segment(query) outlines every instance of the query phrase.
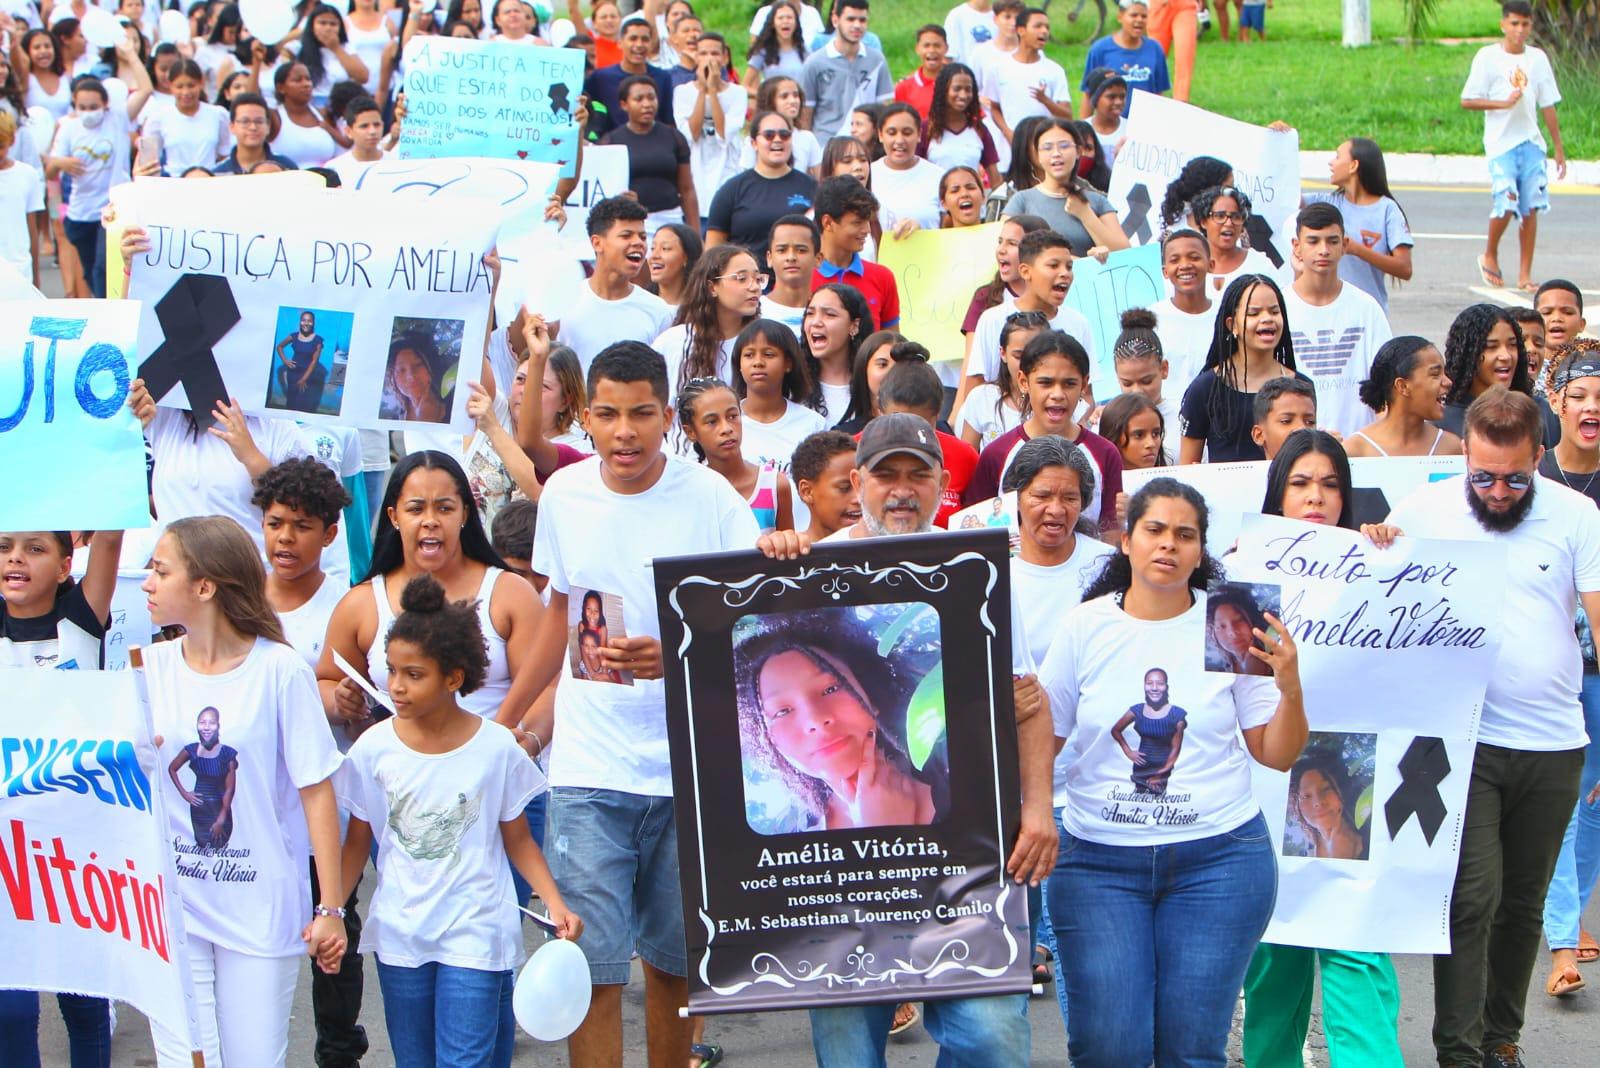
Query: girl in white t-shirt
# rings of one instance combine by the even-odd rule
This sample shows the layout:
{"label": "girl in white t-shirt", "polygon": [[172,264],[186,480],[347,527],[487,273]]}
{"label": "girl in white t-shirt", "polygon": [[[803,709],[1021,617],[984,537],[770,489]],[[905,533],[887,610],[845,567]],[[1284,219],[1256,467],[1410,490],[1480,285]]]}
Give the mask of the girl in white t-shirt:
{"label": "girl in white t-shirt", "polygon": [[779,529],[794,529],[792,489],[787,476],[775,464],[755,462],[744,455],[742,438],[744,425],[739,399],[732,388],[717,378],[701,377],[690,381],[677,393],[675,406],[683,436],[698,458],[725,479],[748,502],[763,534]]}
{"label": "girl in white t-shirt", "polygon": [[1000,334],[1001,356],[1000,366],[996,379],[975,387],[968,392],[956,419],[956,428],[962,438],[980,452],[997,438],[1020,425],[1025,417],[1022,410],[1025,399],[1020,386],[1020,359],[1023,350],[1031,339],[1049,328],[1049,320],[1042,312],[1013,312],[1006,320]]}
{"label": "girl in white t-shirt", "polygon": [[1243,192],[1231,186],[1216,186],[1202,192],[1190,202],[1190,213],[1207,240],[1210,260],[1209,273],[1211,290],[1220,295],[1233,279],[1247,273],[1275,276],[1277,270],[1263,253],[1248,246],[1246,227],[1251,213],[1251,202]]}
{"label": "girl in white t-shirt", "polygon": [[742,330],[734,345],[736,368],[734,390],[739,399],[743,423],[743,453],[750,461],[763,465],[773,465],[787,474],[794,450],[808,435],[827,428],[823,416],[807,405],[814,389],[800,346],[792,330],[773,319],[757,319]]}
{"label": "girl in white t-shirt", "polygon": [[163,172],[169,176],[180,176],[193,167],[202,167],[209,170],[228,154],[232,142],[227,109],[203,101],[204,73],[194,60],[178,59],[170,65],[169,76],[174,103],[149,119],[144,126],[144,134],[160,138]]}
{"label": "girl in white t-shirt", "polygon": [[[335,968],[346,947],[336,802],[331,777],[342,761],[324,721],[312,671],[290,645],[264,591],[264,574],[256,545],[236,522],[217,515],[172,521],[157,543],[144,584],[154,626],[183,626],[183,638],[146,647],[145,663],[169,838],[174,844],[202,1048],[207,1062],[283,1066],[287,1061],[289,1019],[301,959],[308,947],[326,972]],[[152,1024],[154,1044],[163,1067],[190,1064],[189,1036]],[[306,856],[313,856],[323,894],[312,909]]]}
{"label": "girl in white t-shirt", "polygon": [[879,223],[884,233],[902,239],[917,228],[936,229],[940,224],[940,181],[945,169],[917,155],[921,118],[910,104],[896,102],[885,106],[878,119],[877,134],[884,151],[884,156],[871,165],[872,189],[880,204]]}
{"label": "girl in white t-shirt", "polygon": [[[1251,654],[1272,669],[1274,679],[1205,671],[1205,589],[1219,570],[1206,553],[1207,507],[1197,490],[1166,478],[1154,480],[1131,498],[1121,548],[1062,621],[1039,675],[1054,719],[1057,743],[1069,746],[1060,854],[1048,890],[1066,994],[1074,1014],[1069,1053],[1075,1062],[1117,1064],[1222,1062],[1245,969],[1271,915],[1276,891],[1275,849],[1251,789],[1250,760],[1287,772],[1301,753],[1308,733],[1293,639],[1279,620],[1269,616],[1273,634],[1257,628]],[[1126,998],[1128,976],[1136,976],[1147,996]]]}
{"label": "girl in white t-shirt", "polygon": [[344,848],[344,888],[355,888],[377,835],[378,885],[371,899],[362,943],[376,958],[391,1046],[398,1064],[509,1064],[516,1029],[510,1000],[516,969],[524,958],[521,927],[510,872],[514,865],[543,900],[559,937],[577,940],[583,921],[567,909],[522,812],[547,787],[544,778],[507,729],[463,709],[456,698],[482,686],[489,666],[475,604],[448,600],[444,587],[427,574],[410,579],[400,598],[401,612],[382,640],[394,715],[361,735],[338,781],[339,798],[352,814]]}
{"label": "girl in white t-shirt", "polygon": [[705,377],[728,379],[734,338],[760,311],[760,298],[767,278],[750,253],[738,245],[722,245],[706,250],[688,276],[683,297],[672,326],[660,334],[651,345],[666,361],[669,388],[679,390],[691,379]]}

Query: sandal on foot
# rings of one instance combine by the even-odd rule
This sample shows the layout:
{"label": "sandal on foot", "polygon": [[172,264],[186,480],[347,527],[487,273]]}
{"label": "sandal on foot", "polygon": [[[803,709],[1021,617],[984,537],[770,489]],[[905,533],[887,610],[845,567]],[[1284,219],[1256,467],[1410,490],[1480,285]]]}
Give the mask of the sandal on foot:
{"label": "sandal on foot", "polygon": [[1564,997],[1575,993],[1584,988],[1585,982],[1578,970],[1575,966],[1568,965],[1551,972],[1551,977],[1547,980],[1546,989],[1547,994],[1553,997]]}
{"label": "sandal on foot", "polygon": [[910,1029],[920,1020],[920,1011],[915,1004],[907,1003],[902,1003],[896,1006],[894,1021],[889,1033],[891,1036],[900,1034]]}
{"label": "sandal on foot", "polygon": [[722,1062],[724,1058],[724,1052],[719,1045],[705,1043],[696,1043],[691,1045],[691,1058],[698,1058],[698,1068],[709,1068]]}
{"label": "sandal on foot", "polygon": [[1035,985],[1044,985],[1053,982],[1053,974],[1050,966],[1054,959],[1053,955],[1046,946],[1036,946],[1033,959],[1032,980]]}
{"label": "sandal on foot", "polygon": [[1504,288],[1504,279],[1498,269],[1492,269],[1487,265],[1486,256],[1480,255],[1477,259],[1477,264],[1483,284],[1493,288]]}
{"label": "sandal on foot", "polygon": [[1593,963],[1600,958],[1600,944],[1587,930],[1581,930],[1579,942],[1575,952],[1578,963],[1583,964]]}

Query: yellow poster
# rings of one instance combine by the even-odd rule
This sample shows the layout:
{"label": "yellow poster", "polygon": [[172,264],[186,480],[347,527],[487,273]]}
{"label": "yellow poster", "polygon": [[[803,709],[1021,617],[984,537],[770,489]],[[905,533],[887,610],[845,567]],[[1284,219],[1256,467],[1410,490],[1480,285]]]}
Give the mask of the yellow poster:
{"label": "yellow poster", "polygon": [[919,230],[899,242],[886,235],[879,249],[879,263],[894,272],[898,285],[901,313],[898,331],[928,347],[934,361],[961,360],[965,354],[965,340],[960,329],[976,288],[994,279],[997,268],[994,254],[1001,222],[972,227],[936,230]]}

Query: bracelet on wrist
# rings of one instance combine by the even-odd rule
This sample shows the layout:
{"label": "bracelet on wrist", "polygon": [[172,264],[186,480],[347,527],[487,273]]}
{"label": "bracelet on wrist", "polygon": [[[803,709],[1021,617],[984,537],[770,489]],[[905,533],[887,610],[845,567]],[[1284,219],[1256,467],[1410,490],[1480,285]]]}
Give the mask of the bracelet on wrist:
{"label": "bracelet on wrist", "polygon": [[313,909],[313,913],[315,917],[334,917],[342,920],[346,918],[346,908],[338,906],[330,906],[318,904]]}

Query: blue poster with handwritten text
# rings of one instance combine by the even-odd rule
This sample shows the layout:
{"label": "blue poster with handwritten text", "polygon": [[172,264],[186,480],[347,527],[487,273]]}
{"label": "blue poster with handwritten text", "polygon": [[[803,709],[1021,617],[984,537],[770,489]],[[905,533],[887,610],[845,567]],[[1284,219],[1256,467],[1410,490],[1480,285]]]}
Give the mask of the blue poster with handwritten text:
{"label": "blue poster with handwritten text", "polygon": [[585,69],[583,50],[447,37],[417,35],[406,45],[404,62],[407,115],[402,123],[399,155],[409,158],[473,156],[560,164],[563,177],[573,176],[580,137],[573,114],[578,105]]}
{"label": "blue poster with handwritten text", "polygon": [[1091,370],[1091,382],[1110,385],[1096,389],[1107,400],[1116,395],[1113,350],[1121,330],[1120,319],[1123,312],[1133,308],[1144,308],[1166,299],[1168,294],[1162,273],[1160,244],[1154,243],[1111,252],[1103,264],[1092,258],[1082,258],[1074,260],[1074,277],[1064,305],[1084,314],[1093,332],[1095,365]]}
{"label": "blue poster with handwritten text", "polygon": [[127,404],[141,302],[121,300],[0,300],[0,466],[9,473],[13,491],[0,496],[0,531],[125,529],[150,526],[144,443],[140,426]]}

